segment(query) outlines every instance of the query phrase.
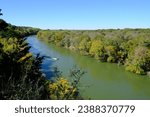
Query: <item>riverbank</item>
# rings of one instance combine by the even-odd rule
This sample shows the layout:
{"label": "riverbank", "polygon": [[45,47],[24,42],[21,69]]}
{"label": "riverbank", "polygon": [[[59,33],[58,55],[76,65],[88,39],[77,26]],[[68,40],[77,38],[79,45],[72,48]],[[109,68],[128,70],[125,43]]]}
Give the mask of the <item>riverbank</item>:
{"label": "riverbank", "polygon": [[32,47],[30,51],[33,53],[40,53],[47,56],[59,58],[60,59],[56,61],[46,60],[44,61],[42,67],[46,70],[52,70],[53,67],[57,67],[62,73],[62,75],[66,77],[69,81],[73,80],[69,77],[68,77],[70,69],[71,69],[75,66],[85,71],[87,71],[86,72],[81,79],[79,87],[81,95],[82,95],[84,99],[112,99],[119,99],[117,100],[124,99],[122,100],[131,99],[150,99],[150,95],[149,91],[150,81],[148,77],[146,76],[137,75],[133,73],[124,70],[123,66],[118,66],[117,64],[113,63],[112,64],[104,62],[99,62],[96,60],[88,56],[83,56],[74,51],[71,51],[67,49],[54,45],[42,40],[43,39],[37,39],[36,36],[31,36],[27,38],[28,44]]}
{"label": "riverbank", "polygon": [[49,43],[52,43],[58,46],[63,47],[64,47],[70,50],[74,50],[83,55],[87,55],[96,59],[103,62],[116,63],[120,65],[124,65],[125,69],[134,73],[142,75],[148,74],[146,73],[150,71],[150,52],[149,45],[150,41],[149,39],[150,29],[123,29],[121,30],[104,30],[86,31],[56,30],[51,30],[39,31],[37,35],[37,37]]}

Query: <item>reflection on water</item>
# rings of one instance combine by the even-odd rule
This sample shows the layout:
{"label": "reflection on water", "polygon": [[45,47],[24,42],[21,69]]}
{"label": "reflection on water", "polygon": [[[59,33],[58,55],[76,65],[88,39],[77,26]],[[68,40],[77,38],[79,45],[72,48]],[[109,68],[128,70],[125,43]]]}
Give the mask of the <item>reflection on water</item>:
{"label": "reflection on water", "polygon": [[88,98],[95,99],[150,99],[150,90],[149,92],[150,84],[150,79],[146,76],[142,76],[138,75],[125,71],[123,67],[119,67],[117,64],[103,63],[99,62],[92,58],[86,56],[82,56],[76,53],[63,48],[57,47],[53,45],[45,43],[38,39],[34,36],[30,36],[27,40],[32,47],[31,50],[34,54],[37,53],[41,53],[39,54],[48,56],[52,57],[60,59],[56,61],[48,59],[44,60],[44,62],[42,66],[44,73],[46,73],[47,77],[49,77],[53,75],[50,71],[53,67],[57,66],[60,71],[62,71],[64,76],[68,76],[69,74],[69,70],[75,65],[80,68],[86,71],[87,72],[83,77],[80,84],[81,86],[81,92],[83,96],[84,97],[88,99]]}

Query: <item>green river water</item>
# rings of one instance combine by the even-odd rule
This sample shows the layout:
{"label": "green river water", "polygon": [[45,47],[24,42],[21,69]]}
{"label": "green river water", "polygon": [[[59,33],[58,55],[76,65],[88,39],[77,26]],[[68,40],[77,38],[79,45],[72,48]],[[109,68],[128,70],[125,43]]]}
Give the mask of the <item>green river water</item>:
{"label": "green river water", "polygon": [[76,52],[71,51],[64,48],[58,47],[54,45],[44,42],[36,38],[36,36],[29,36],[27,39],[28,43],[32,46],[31,50],[34,54],[39,53],[42,55],[59,58],[60,59],[56,61],[52,60],[45,60],[42,66],[43,69],[47,75],[48,76],[51,74],[50,69],[51,71],[53,67],[57,66],[64,76],[68,76],[71,68],[76,65],[79,69],[80,68],[87,72],[86,73],[81,79],[80,86],[81,93],[84,98],[87,99],[103,99],[108,100],[106,99],[113,100],[122,100],[132,99],[137,100],[146,99],[150,99],[150,78],[147,76],[142,76],[131,73],[127,71],[125,71],[123,66],[119,66],[116,64],[107,63],[103,63],[99,62],[93,58],[87,57],[88,56],[83,56]]}

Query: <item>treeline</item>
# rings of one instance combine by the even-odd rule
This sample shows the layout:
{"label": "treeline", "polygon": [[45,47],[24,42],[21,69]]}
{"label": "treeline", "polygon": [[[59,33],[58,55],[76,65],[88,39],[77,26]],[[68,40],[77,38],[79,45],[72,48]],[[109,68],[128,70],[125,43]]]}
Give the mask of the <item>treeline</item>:
{"label": "treeline", "polygon": [[37,34],[37,32],[41,29],[36,28],[28,27],[15,26],[7,23],[7,22],[2,19],[0,19],[0,36],[3,37],[19,37],[17,38],[22,37],[23,37],[35,34]]}
{"label": "treeline", "polygon": [[81,54],[90,56],[95,58],[100,61],[107,62],[116,63],[124,65],[126,70],[133,72],[137,74],[145,74],[150,71],[150,29],[109,29],[105,30],[55,30],[43,30],[38,32],[37,37],[49,43],[52,43],[56,45],[80,52]]}
{"label": "treeline", "polygon": [[83,73],[79,70],[73,70],[72,73],[72,77],[75,77],[74,78],[73,82],[70,82],[64,78],[64,77],[59,74],[58,76],[58,70],[55,70],[55,80],[51,81],[47,80],[44,76],[40,70],[42,61],[45,58],[38,54],[36,57],[33,57],[32,53],[29,52],[30,47],[26,41],[26,39],[22,37],[30,35],[35,34],[40,30],[38,29],[26,27],[17,27],[7,23],[4,20],[0,19],[0,99],[43,99],[79,99],[80,97],[79,90],[77,86],[78,84],[78,80],[82,74]]}

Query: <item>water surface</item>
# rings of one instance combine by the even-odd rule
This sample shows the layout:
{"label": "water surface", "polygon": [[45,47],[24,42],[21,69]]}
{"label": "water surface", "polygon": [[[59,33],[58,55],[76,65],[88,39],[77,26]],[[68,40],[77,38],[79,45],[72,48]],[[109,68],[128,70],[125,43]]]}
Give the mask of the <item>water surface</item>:
{"label": "water surface", "polygon": [[36,38],[36,36],[29,36],[27,39],[28,42],[32,47],[30,51],[34,53],[34,54],[39,53],[43,55],[49,56],[53,58],[58,58],[60,59],[56,61],[52,59],[47,59],[43,62],[42,69],[45,74],[46,72],[46,74],[49,79],[52,75],[52,71],[51,73],[52,68],[57,66],[60,71],[62,71],[62,74],[67,77],[69,74],[70,69],[74,67],[72,66],[77,66],[77,67],[82,69],[87,72],[82,78],[81,80],[80,87],[81,93],[84,98],[87,99],[91,98],[92,99],[150,99],[150,79],[146,76],[142,76],[131,73],[124,70],[124,67],[121,66],[121,67],[116,64],[106,63],[102,63],[92,58],[86,56],[82,56],[75,52],[70,51],[64,48],[58,47],[54,45],[44,42]]}

